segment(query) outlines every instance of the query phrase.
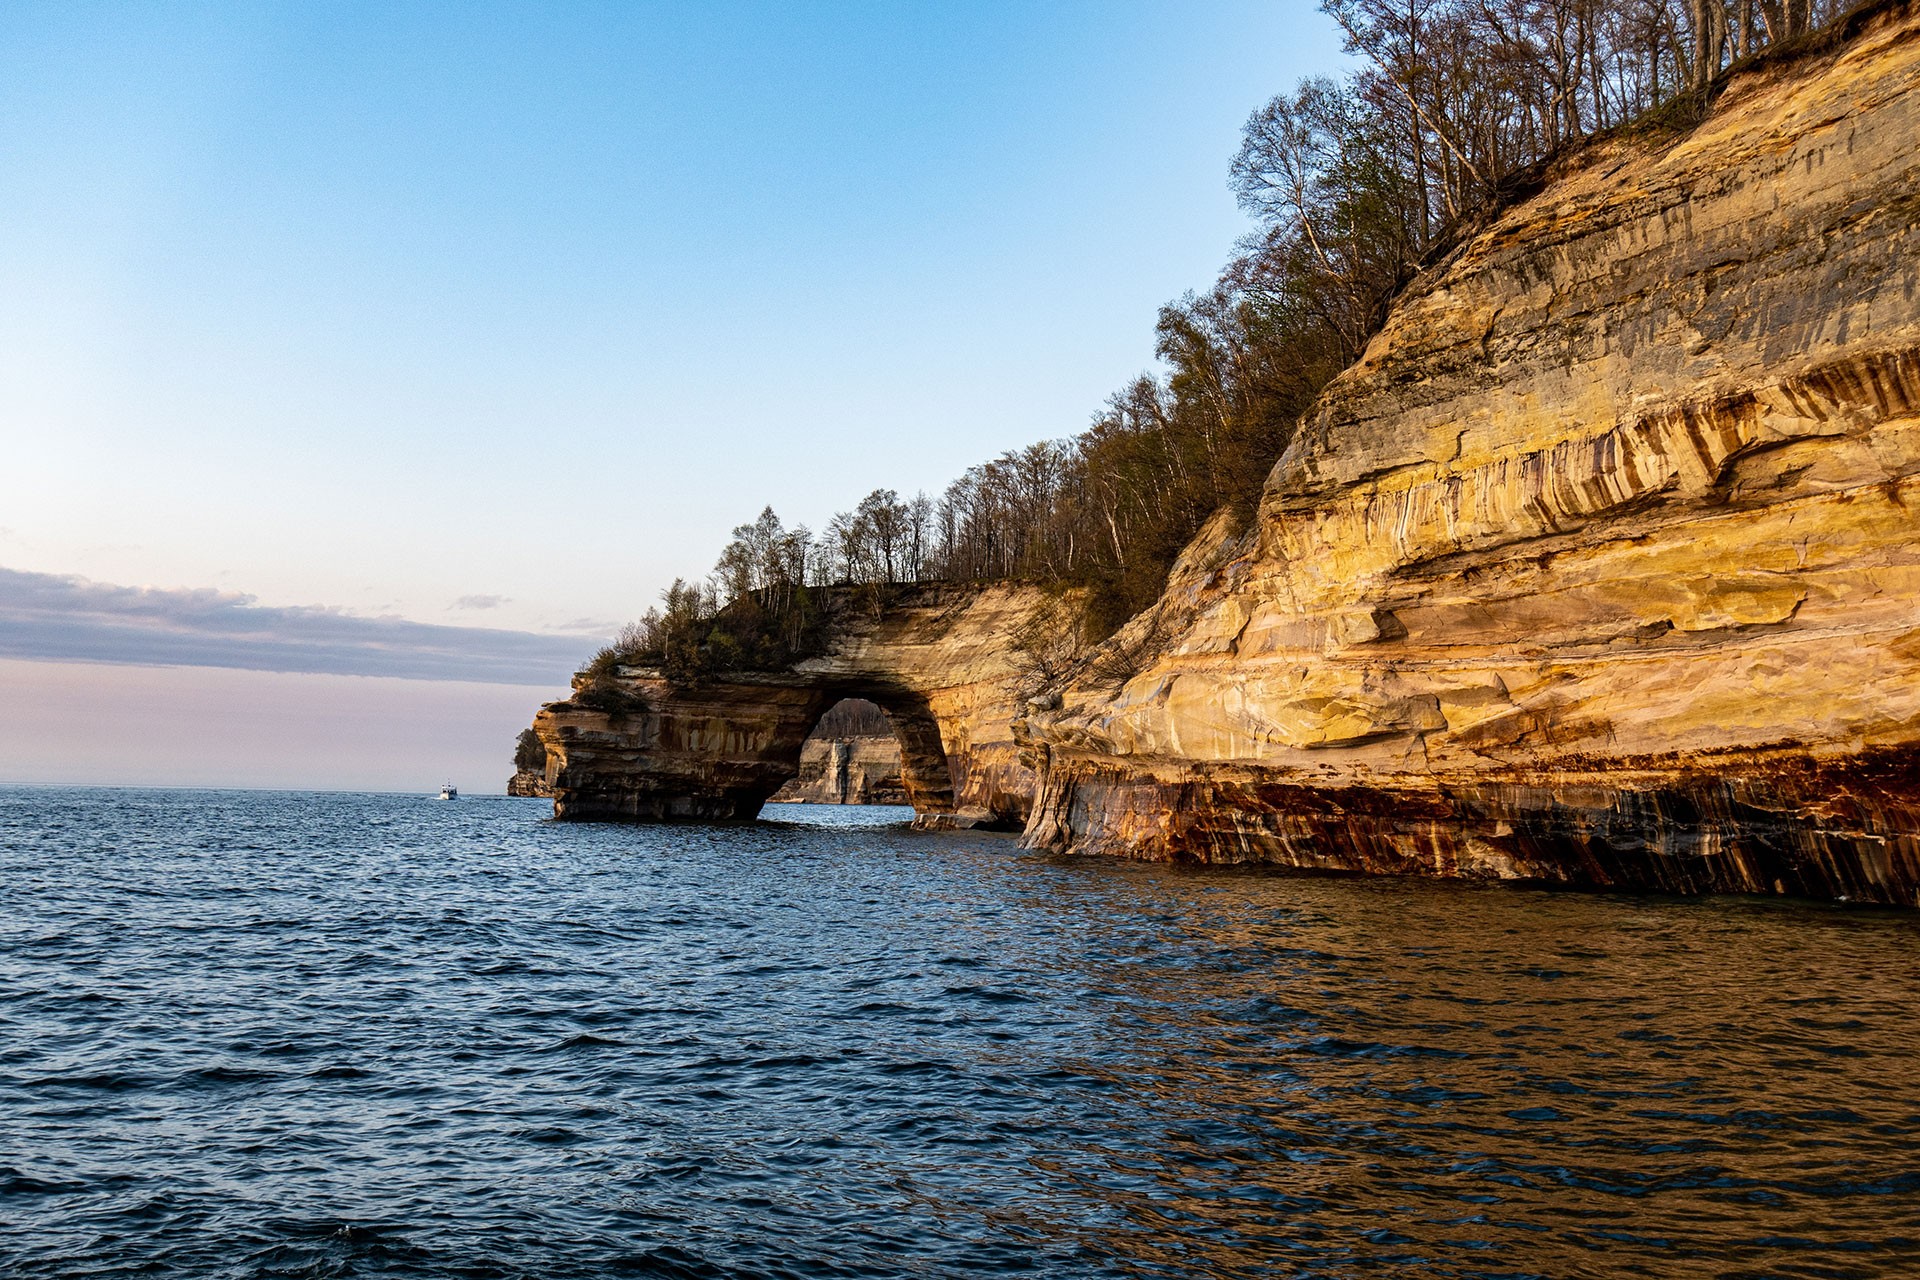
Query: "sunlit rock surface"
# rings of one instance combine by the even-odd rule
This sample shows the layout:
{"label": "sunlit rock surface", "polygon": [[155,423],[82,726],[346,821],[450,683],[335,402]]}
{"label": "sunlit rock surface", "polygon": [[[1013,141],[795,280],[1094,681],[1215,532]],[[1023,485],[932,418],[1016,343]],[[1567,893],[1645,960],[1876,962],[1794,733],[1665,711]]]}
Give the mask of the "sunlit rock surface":
{"label": "sunlit rock surface", "polygon": [[844,592],[834,603],[829,652],[782,672],[738,674],[692,686],[676,685],[649,668],[621,667],[616,684],[626,706],[590,707],[575,698],[543,708],[533,724],[547,750],[547,777],[560,819],[631,821],[747,819],[799,772],[804,742],[823,712],[846,697],[869,699],[888,713],[898,741],[900,783],[922,826],[1021,826],[1028,814],[1036,783],[1011,735],[1021,683],[1011,639],[1055,599],[1031,587],[925,585],[890,589],[877,604],[859,591]]}
{"label": "sunlit rock surface", "polygon": [[1123,684],[1086,677],[1017,728],[1043,778],[1028,841],[1078,851],[1345,870],[1539,878],[1589,885],[1808,893],[1914,904],[1920,884],[1920,87],[1920,23],[1911,7],[1882,9],[1836,47],[1738,76],[1701,126],[1683,136],[1599,142],[1421,277],[1358,364],[1328,387],[1244,529],[1222,518],[1188,551],[1162,603],[1119,638],[1150,655]]}
{"label": "sunlit rock surface", "polygon": [[919,587],[898,592],[877,610],[842,599],[828,655],[788,670],[677,688],[646,669],[623,669],[616,706],[554,703],[536,719],[559,818],[629,820],[748,818],[797,772],[808,730],[841,697],[869,697],[888,711],[900,741],[902,786],[924,825],[1024,822],[1033,846],[1151,858],[1266,863],[1335,871],[1534,878],[1588,886],[1794,893],[1920,903],[1920,91],[1920,25],[1911,6],[1883,5],[1853,21],[1843,41],[1738,75],[1703,124],[1681,137],[1644,132],[1593,144],[1414,283],[1359,363],[1329,386],[1249,519],[1218,516],[1181,558],[1161,603],[1125,628],[1062,689],[1038,689],[1013,643],[1059,603],[1034,588]]}

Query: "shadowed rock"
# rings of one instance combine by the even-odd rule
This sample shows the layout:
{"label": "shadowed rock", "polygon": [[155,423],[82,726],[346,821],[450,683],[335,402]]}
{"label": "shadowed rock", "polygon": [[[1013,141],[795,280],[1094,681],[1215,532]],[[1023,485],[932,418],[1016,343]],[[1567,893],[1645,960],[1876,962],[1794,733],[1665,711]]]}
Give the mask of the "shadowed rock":
{"label": "shadowed rock", "polygon": [[1035,783],[1011,737],[1019,680],[1009,638],[1056,598],[1031,587],[919,585],[892,589],[880,611],[870,610],[848,592],[833,608],[827,652],[781,671],[740,673],[679,685],[649,668],[621,667],[614,676],[631,709],[609,713],[571,700],[542,708],[534,726],[548,752],[547,776],[561,820],[748,820],[799,771],[803,745],[824,711],[846,698],[864,698],[884,709],[899,743],[901,785],[922,826],[1020,826],[1027,816]]}

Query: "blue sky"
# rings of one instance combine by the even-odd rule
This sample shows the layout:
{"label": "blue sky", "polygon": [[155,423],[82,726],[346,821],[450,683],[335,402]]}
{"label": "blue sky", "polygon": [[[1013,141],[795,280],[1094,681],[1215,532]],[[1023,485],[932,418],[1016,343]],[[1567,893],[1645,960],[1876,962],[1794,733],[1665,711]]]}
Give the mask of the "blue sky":
{"label": "blue sky", "polygon": [[1108,393],[1151,364],[1151,320],[1159,304],[1209,281],[1246,225],[1223,181],[1241,121],[1271,94],[1341,63],[1332,24],[1305,2],[867,4],[8,5],[0,15],[0,489],[0,569],[61,579],[95,607],[117,587],[244,596],[259,608],[591,639],[645,608],[674,574],[705,572],[729,528],[770,502],[789,519],[818,524],[875,486],[931,490],[996,451],[1080,429]]}

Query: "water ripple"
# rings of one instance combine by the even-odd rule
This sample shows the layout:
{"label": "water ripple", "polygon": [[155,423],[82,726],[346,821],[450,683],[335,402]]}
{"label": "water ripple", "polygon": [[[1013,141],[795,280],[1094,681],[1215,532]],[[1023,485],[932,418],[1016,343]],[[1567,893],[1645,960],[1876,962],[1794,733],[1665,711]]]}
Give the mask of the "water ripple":
{"label": "water ripple", "polygon": [[0,791],[0,1267],[6,1276],[953,1277],[1886,1277],[1920,1275],[1920,922],[1913,915],[1783,902],[1574,896],[1503,887],[1301,879],[1048,859],[991,836],[906,831],[899,812],[794,808],[758,827],[641,829],[554,826],[538,802],[435,802],[407,797],[13,789]]}

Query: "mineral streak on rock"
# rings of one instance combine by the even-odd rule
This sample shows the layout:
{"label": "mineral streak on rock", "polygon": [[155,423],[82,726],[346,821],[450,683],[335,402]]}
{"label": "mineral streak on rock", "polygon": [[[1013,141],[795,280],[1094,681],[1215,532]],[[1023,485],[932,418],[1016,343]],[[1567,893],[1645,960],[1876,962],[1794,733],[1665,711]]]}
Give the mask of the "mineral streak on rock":
{"label": "mineral streak on rock", "polygon": [[1033,587],[928,585],[892,589],[882,610],[869,609],[860,592],[845,592],[832,606],[831,644],[825,654],[780,672],[737,674],[692,685],[675,684],[650,668],[620,667],[617,682],[629,705],[622,710],[593,709],[575,699],[548,705],[533,725],[547,750],[547,775],[559,819],[632,821],[749,819],[799,771],[804,742],[823,712],[846,697],[870,699],[887,713],[899,742],[900,782],[920,826],[1021,826],[1037,786],[1012,736],[1019,682],[1010,638],[1054,600]]}
{"label": "mineral streak on rock", "polygon": [[1341,870],[1535,878],[1588,885],[1805,893],[1914,904],[1920,889],[1920,12],[1890,3],[1856,18],[1845,40],[1736,75],[1703,123],[1682,138],[1627,134],[1596,142],[1415,281],[1358,363],[1330,384],[1275,471],[1251,521],[1217,520],[1184,555],[1160,604],[1121,633],[1154,655],[1120,685],[1084,678],[1015,728],[1042,780],[1026,840],[1053,849]]}
{"label": "mineral streak on rock", "polygon": [[797,774],[769,799],[769,803],[805,803],[871,805],[896,805],[908,803],[901,777],[901,756],[897,737],[824,738],[815,735],[803,742]]}

